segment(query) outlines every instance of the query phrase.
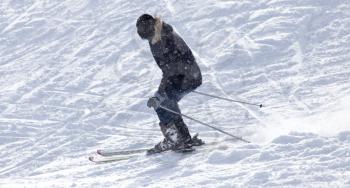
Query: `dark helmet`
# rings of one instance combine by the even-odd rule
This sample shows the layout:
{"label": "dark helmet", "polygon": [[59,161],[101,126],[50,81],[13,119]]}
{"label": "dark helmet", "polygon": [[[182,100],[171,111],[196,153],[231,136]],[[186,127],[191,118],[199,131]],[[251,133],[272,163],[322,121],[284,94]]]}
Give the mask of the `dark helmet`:
{"label": "dark helmet", "polygon": [[147,14],[142,14],[138,19],[136,24],[137,30],[137,31],[139,35],[142,39],[149,39],[154,36],[154,30],[155,20],[151,15]]}

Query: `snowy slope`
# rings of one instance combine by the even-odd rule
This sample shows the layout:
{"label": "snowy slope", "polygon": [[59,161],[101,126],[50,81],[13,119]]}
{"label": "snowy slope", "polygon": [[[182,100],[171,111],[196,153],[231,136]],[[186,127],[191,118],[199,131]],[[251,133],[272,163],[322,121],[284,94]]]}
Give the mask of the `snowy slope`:
{"label": "snowy slope", "polygon": [[[0,8],[0,187],[185,187],[350,187],[350,2],[342,0],[236,0],[171,1],[81,0],[67,1],[1,0]],[[86,159],[99,148],[138,148],[150,147],[161,139],[157,118],[154,112],[145,105],[147,98],[153,94],[159,83],[161,75],[150,53],[147,42],[140,40],[136,33],[135,22],[138,16],[145,12],[159,15],[176,29],[193,50],[203,72],[204,82],[199,91],[250,102],[263,103],[266,107],[262,109],[218,100],[195,94],[188,95],[180,103],[183,113],[250,140],[251,144],[228,141],[216,146],[188,155],[169,153],[147,157],[139,157],[113,164],[95,165]],[[192,132],[200,132],[200,136],[208,142],[224,140],[228,137],[192,121],[187,121]]]}

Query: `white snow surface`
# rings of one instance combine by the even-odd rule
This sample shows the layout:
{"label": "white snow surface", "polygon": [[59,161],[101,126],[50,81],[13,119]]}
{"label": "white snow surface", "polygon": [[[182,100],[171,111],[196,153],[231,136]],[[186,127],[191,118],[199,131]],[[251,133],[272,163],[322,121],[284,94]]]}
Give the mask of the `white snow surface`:
{"label": "white snow surface", "polygon": [[[126,0],[0,0],[0,188],[27,187],[238,187],[350,187],[350,0],[203,0],[199,1],[173,0],[156,1]],[[193,121],[185,120],[192,133],[199,132],[201,138],[208,142],[221,141],[219,145],[209,146],[191,154],[167,153],[146,157],[140,156],[124,161],[106,164],[94,164],[87,160],[98,148],[129,149],[151,147],[162,139],[155,111],[146,107],[146,101],[156,91],[162,74],[153,59],[147,43],[137,36],[135,25],[136,19],[143,13],[159,15],[176,29],[192,49],[203,73],[204,84],[197,91],[265,105],[261,110],[257,107],[223,101],[192,93],[187,96],[179,103],[183,113],[251,141],[250,144],[234,141],[228,141],[229,137]]]}

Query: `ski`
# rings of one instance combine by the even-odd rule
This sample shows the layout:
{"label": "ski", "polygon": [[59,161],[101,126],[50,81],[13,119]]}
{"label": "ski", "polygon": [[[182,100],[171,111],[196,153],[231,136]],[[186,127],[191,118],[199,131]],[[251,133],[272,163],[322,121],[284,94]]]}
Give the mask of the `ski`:
{"label": "ski", "polygon": [[[96,150],[96,153],[99,155],[104,157],[117,156],[129,155],[142,153],[146,153],[147,149],[148,150],[152,148],[143,148],[139,149],[128,149],[124,150],[116,149],[100,149]],[[226,140],[218,141],[207,143],[203,145],[202,146],[206,146],[215,145],[220,143],[224,141],[234,141],[236,140],[228,139]],[[196,148],[198,147],[202,147],[200,146],[194,146],[192,146]],[[192,150],[187,150],[189,151],[184,151],[187,152]],[[179,151],[180,153],[182,152],[180,151]]]}
{"label": "ski", "polygon": [[126,150],[97,150],[98,152],[96,156],[90,156],[89,159],[90,161],[95,163],[97,164],[101,164],[115,162],[131,159],[131,158],[139,156],[149,156],[157,154],[161,154],[167,152],[172,152],[184,154],[189,154],[197,151],[201,151],[209,146],[213,146],[222,142],[210,142],[212,143],[202,145],[200,146],[194,146],[191,148],[182,150],[178,150],[172,151],[174,150],[168,150],[163,152],[148,154],[147,153],[148,147],[147,149],[143,148],[144,149]]}
{"label": "ski", "polygon": [[132,155],[128,156],[119,156],[105,157],[95,156],[91,156],[87,159],[89,159],[89,161],[99,164],[114,162],[126,160],[127,160],[134,156]]}
{"label": "ski", "polygon": [[[163,152],[148,154],[147,155],[147,150],[151,149],[149,148],[142,148],[144,149],[126,150],[97,150],[97,156],[90,156],[89,159],[88,157],[89,161],[99,164],[114,162],[126,160],[130,159],[134,157],[142,155],[146,156],[163,153]],[[172,152],[181,153],[189,153],[195,151],[195,149],[193,148],[189,148],[191,149],[187,149],[174,151]],[[164,151],[166,152],[171,151],[173,150],[167,150],[169,151]]]}
{"label": "ski", "polygon": [[[97,156],[91,156],[89,157],[89,161],[99,164],[108,163],[126,160],[130,159],[134,157],[144,155],[144,156],[148,156],[152,155],[159,154],[166,152],[173,151],[171,150],[165,151],[163,152],[148,154],[145,152],[149,149],[140,149],[136,150],[124,150],[117,152],[112,152],[114,153],[108,152],[101,152],[101,149]],[[189,148],[191,149],[177,150],[176,150],[172,152],[179,153],[189,153],[197,150],[193,148]]]}
{"label": "ski", "polygon": [[[146,153],[148,149],[149,150],[152,148],[141,148],[143,149],[138,149],[122,150],[114,149],[116,150],[101,149],[97,150],[96,153],[101,156],[107,157],[112,156],[116,156],[116,155],[120,156],[127,155],[143,153]],[[175,152],[179,153],[183,153],[190,152],[194,150],[194,148],[189,148],[191,149],[186,149],[175,151]],[[192,146],[195,147],[199,147],[197,146]],[[209,144],[210,145],[213,143]]]}
{"label": "ski", "polygon": [[[146,153],[147,151],[148,150],[152,148],[142,148],[140,149],[130,149],[126,150],[114,149],[98,149],[96,152],[98,155],[106,157],[110,156],[121,155],[128,155],[142,153]],[[177,151],[175,152],[181,153],[190,152],[194,150],[194,148],[192,149],[186,149]],[[198,135],[198,133],[196,133],[193,137],[192,139],[197,139]],[[211,143],[208,145],[214,144],[216,143]]]}
{"label": "ski", "polygon": [[114,150],[100,149],[95,152],[100,155],[105,157],[119,155],[127,155],[141,153],[145,152],[149,149],[151,148],[141,148],[143,149],[138,149],[122,150]]}
{"label": "ski", "polygon": [[[105,157],[118,156],[124,156],[135,155],[143,153],[146,155],[149,155],[156,154],[158,153],[147,154],[146,151],[152,148],[141,148],[143,149],[119,150],[97,150],[96,153],[101,156]],[[180,153],[186,153],[191,152],[195,150],[194,148],[188,148],[190,149],[176,150],[173,152]],[[158,152],[161,153],[163,152]]]}
{"label": "ski", "polygon": [[[92,162],[100,164],[101,163],[105,163],[121,161],[130,159],[133,157],[144,155],[145,156],[164,153],[162,152],[158,152],[147,154],[147,150],[152,149],[150,148],[142,148],[140,149],[129,149],[125,150],[115,149],[100,149],[96,150],[97,155],[88,157],[90,158],[88,159]],[[216,141],[204,144],[205,145],[192,146],[192,148],[189,148],[181,150],[174,151],[172,152],[179,153],[191,153],[195,151],[199,151],[197,149],[201,150],[208,147],[209,146],[214,146],[221,143],[225,141],[236,141],[238,140],[229,139],[225,139],[220,141]],[[197,134],[192,138],[197,138],[198,134]],[[163,152],[168,152],[173,150],[167,150],[169,151],[165,151]]]}

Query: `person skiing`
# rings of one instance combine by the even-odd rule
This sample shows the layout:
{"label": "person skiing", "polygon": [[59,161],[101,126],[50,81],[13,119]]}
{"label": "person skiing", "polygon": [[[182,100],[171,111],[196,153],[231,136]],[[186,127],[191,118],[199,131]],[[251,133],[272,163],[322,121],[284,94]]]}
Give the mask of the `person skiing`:
{"label": "person skiing", "polygon": [[[148,150],[148,154],[161,152],[168,150],[177,150],[190,149],[194,145],[201,145],[205,143],[195,136],[192,139],[187,126],[184,122],[180,114],[178,103],[184,96],[194,90],[202,84],[202,77],[200,69],[190,49],[182,38],[173,30],[172,26],[166,23],[157,17],[153,17],[148,14],[142,14],[137,20],[136,25],[138,35],[144,40],[148,40],[151,51],[154,58],[162,73],[162,78],[157,91],[147,102],[148,107],[153,107],[156,112],[159,119],[159,125],[164,138],[162,141],[155,145],[152,149]],[[165,109],[169,109],[178,113],[176,114]]]}

